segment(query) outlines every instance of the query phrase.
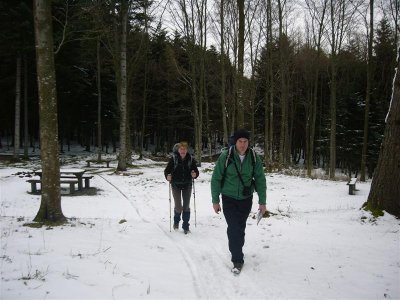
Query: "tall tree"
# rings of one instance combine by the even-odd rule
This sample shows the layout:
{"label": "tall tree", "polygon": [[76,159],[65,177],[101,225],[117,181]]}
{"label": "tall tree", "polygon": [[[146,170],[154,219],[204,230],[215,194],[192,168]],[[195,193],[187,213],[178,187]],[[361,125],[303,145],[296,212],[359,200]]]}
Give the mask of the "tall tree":
{"label": "tall tree", "polygon": [[220,29],[220,37],[221,49],[220,53],[221,61],[220,59],[221,71],[221,108],[222,119],[223,131],[223,145],[225,146],[228,142],[227,116],[226,102],[225,95],[225,79],[226,81],[225,70],[226,66],[225,59],[225,37],[224,32],[225,20],[224,16],[225,10],[224,11],[225,2],[224,0],[220,0],[220,20],[221,24]]}
{"label": "tall tree", "polygon": [[201,74],[202,62],[202,55],[199,53],[204,50],[203,46],[205,45],[204,34],[206,31],[206,16],[205,12],[207,0],[177,0],[178,9],[172,12],[176,18],[174,18],[178,27],[181,28],[185,41],[186,53],[187,54],[189,63],[187,71],[182,73],[182,79],[189,85],[191,93],[195,147],[195,153],[196,159],[200,165],[201,163],[202,144],[203,128],[203,116],[204,94],[204,79]]}
{"label": "tall tree", "polygon": [[40,131],[42,172],[42,191],[40,208],[34,220],[38,222],[51,222],[58,223],[66,220],[61,208],[60,181],[58,141],[57,93],[56,92],[56,80],[53,47],[53,34],[51,8],[51,0],[35,0],[34,5],[35,31],[37,70],[37,75],[39,99]]}
{"label": "tall tree", "polygon": [[279,160],[280,166],[285,166],[289,162],[288,155],[290,150],[289,141],[289,118],[288,114],[289,108],[289,93],[288,78],[289,74],[288,65],[289,40],[286,34],[284,23],[285,13],[287,2],[286,0],[278,0],[278,8],[279,30],[279,57],[280,61],[279,63],[280,87],[280,100],[281,110],[280,131],[279,154]]}
{"label": "tall tree", "polygon": [[325,24],[325,20],[328,0],[322,0],[319,2],[311,0],[307,0],[306,2],[311,18],[312,25],[313,45],[316,51],[315,66],[315,72],[311,98],[308,107],[308,114],[306,120],[306,154],[307,176],[311,178],[314,158],[314,149],[315,133],[317,109],[319,84],[319,72],[320,68],[319,65],[320,57],[322,52],[321,45]]}
{"label": "tall tree", "polygon": [[97,74],[96,78],[97,90],[98,97],[97,118],[97,143],[98,161],[101,161],[102,153],[102,117],[101,119],[102,113],[102,100],[101,79],[101,63],[100,48],[101,42],[99,37],[98,36],[96,43],[96,47],[97,69]]}
{"label": "tall tree", "polygon": [[364,127],[363,142],[361,162],[361,173],[360,180],[365,182],[366,178],[366,170],[367,153],[368,141],[369,123],[370,101],[371,96],[372,74],[372,54],[373,40],[374,10],[374,1],[370,0],[370,21],[368,39],[368,46],[367,69],[367,76],[366,95],[364,117]]}
{"label": "tall tree", "polygon": [[24,94],[23,92],[24,98],[24,158],[28,160],[28,142],[29,138],[28,109],[28,64],[27,55],[25,54],[23,59],[24,71],[24,76],[23,74],[24,82],[23,84],[24,88]]}
{"label": "tall tree", "polygon": [[355,9],[349,11],[348,7],[349,3],[344,0],[330,0],[330,31],[328,31],[328,37],[330,45],[330,52],[331,56],[330,60],[331,64],[330,75],[330,120],[329,157],[329,178],[334,180],[336,169],[336,149],[337,145],[336,141],[337,111],[337,90],[338,54],[341,50],[345,35],[354,14]]}
{"label": "tall tree", "polygon": [[246,107],[249,107],[246,110],[249,114],[248,128],[251,130],[251,138],[254,142],[256,133],[255,126],[256,98],[256,91],[257,87],[256,83],[256,65],[257,59],[259,55],[261,44],[264,43],[263,38],[263,25],[265,21],[265,17],[261,8],[261,0],[257,0],[252,3],[250,3],[247,9],[245,26],[246,28],[245,33],[245,37],[248,37],[250,54],[250,78],[248,90],[246,98]]}
{"label": "tall tree", "polygon": [[238,42],[238,61],[237,68],[238,66],[237,95],[237,125],[239,128],[244,126],[244,98],[243,91],[244,77],[243,79],[244,71],[244,55],[245,33],[245,17],[244,0],[237,0],[238,12],[239,17]]}
{"label": "tall tree", "polygon": [[400,1],[398,0],[388,0],[384,1],[381,1],[382,5],[382,9],[384,16],[384,18],[389,19],[391,19],[393,23],[394,35],[395,42],[396,46],[399,41],[400,27],[399,20],[400,22]]}
{"label": "tall tree", "polygon": [[264,108],[265,114],[265,145],[264,160],[267,162],[274,159],[273,156],[273,145],[274,137],[273,139],[274,132],[273,128],[274,116],[274,76],[272,60],[273,58],[273,29],[272,14],[272,0],[267,0],[267,64],[267,68],[265,100]]}
{"label": "tall tree", "polygon": [[386,118],[386,125],[384,137],[381,147],[377,167],[373,177],[370,191],[367,202],[367,208],[371,210],[381,209],[400,218],[400,176],[398,176],[399,172],[400,152],[400,142],[399,138],[400,134],[400,76],[399,72],[400,68],[400,50],[399,48],[397,62],[397,72],[396,72],[393,84],[393,92],[388,114]]}
{"label": "tall tree", "polygon": [[122,0],[121,4],[120,15],[121,24],[120,41],[120,51],[119,70],[120,76],[119,81],[120,91],[119,95],[120,123],[120,150],[118,158],[118,162],[117,171],[125,171],[127,168],[127,157],[128,147],[127,143],[128,139],[127,137],[128,133],[128,112],[127,89],[127,39],[128,29],[127,31],[128,24],[129,2],[128,0]]}
{"label": "tall tree", "polygon": [[16,65],[16,79],[15,100],[15,116],[14,137],[14,145],[13,158],[16,160],[20,159],[19,158],[20,140],[20,121],[21,99],[21,60],[22,62],[21,54],[17,54]]}
{"label": "tall tree", "polygon": [[149,21],[150,17],[148,13],[148,9],[151,4],[146,0],[143,4],[144,31],[143,45],[144,69],[143,98],[142,113],[141,128],[141,132],[139,144],[139,159],[143,159],[143,153],[144,141],[146,130],[146,124],[148,89],[148,77],[149,61],[148,57],[149,39]]}

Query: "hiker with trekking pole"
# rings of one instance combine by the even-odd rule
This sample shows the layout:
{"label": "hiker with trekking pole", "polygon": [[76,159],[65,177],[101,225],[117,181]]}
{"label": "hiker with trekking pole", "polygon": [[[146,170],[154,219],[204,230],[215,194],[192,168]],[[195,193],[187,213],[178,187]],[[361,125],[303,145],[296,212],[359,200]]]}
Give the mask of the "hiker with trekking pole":
{"label": "hiker with trekking pole", "polygon": [[[170,196],[169,200],[171,204],[171,191],[174,201],[174,209],[173,226],[174,230],[178,230],[180,222],[182,218],[182,228],[185,234],[189,233],[190,209],[190,202],[192,187],[194,188],[194,181],[199,175],[199,173],[195,159],[188,152],[188,146],[187,142],[180,142],[174,146],[173,153],[164,171],[165,178],[170,183]],[[171,214],[170,216],[170,224],[171,222]],[[195,192],[194,197],[195,199]],[[171,206],[170,211],[171,213]]]}

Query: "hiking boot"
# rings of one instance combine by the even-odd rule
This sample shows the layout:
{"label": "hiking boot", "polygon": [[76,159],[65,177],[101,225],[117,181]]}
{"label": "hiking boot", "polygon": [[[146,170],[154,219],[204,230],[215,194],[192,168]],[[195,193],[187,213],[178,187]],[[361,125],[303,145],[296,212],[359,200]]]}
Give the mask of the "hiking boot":
{"label": "hiking boot", "polygon": [[243,267],[243,263],[234,262],[233,265],[235,266],[233,268],[238,270],[241,271]]}
{"label": "hiking boot", "polygon": [[179,223],[174,223],[173,225],[173,229],[176,230],[180,229],[179,228]]}
{"label": "hiking boot", "polygon": [[184,233],[185,234],[191,233],[189,232],[191,231],[187,229],[187,231],[185,228]]}

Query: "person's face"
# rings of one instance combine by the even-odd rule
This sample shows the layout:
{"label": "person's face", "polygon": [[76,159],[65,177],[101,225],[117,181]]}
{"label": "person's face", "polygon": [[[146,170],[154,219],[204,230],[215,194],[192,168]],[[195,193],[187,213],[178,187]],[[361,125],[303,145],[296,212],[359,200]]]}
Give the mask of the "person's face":
{"label": "person's face", "polygon": [[247,149],[249,144],[249,140],[245,138],[239,138],[236,142],[236,148],[238,152],[242,155],[246,152]]}
{"label": "person's face", "polygon": [[184,158],[186,156],[187,152],[187,148],[183,147],[180,147],[178,150],[179,153],[182,158]]}

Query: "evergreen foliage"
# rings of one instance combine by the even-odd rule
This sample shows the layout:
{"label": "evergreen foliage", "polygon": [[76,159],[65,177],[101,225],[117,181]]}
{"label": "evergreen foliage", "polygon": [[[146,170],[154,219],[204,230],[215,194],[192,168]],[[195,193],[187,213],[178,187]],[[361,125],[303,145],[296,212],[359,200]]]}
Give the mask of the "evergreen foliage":
{"label": "evergreen foliage", "polygon": [[[109,152],[118,146],[119,116],[113,53],[108,42],[116,16],[109,12],[105,1],[82,1],[69,2],[68,10],[64,1],[53,1],[55,54],[59,108],[59,134],[61,151],[68,151],[71,141],[79,143],[91,152],[96,144],[97,100],[96,77],[96,38],[101,40],[101,65],[103,144]],[[152,7],[152,1],[134,1],[130,16],[127,47],[129,56],[128,91],[131,142],[133,148],[137,149],[140,135],[144,135],[144,149],[154,152],[168,152],[176,141],[185,140],[194,145],[194,137],[191,88],[187,80],[190,69],[188,40],[176,33],[168,33],[161,22],[146,33],[143,28],[146,20],[154,20],[154,16],[146,15],[143,8],[146,4]],[[329,158],[329,133],[330,129],[329,98],[329,55],[322,51],[319,63],[315,64],[316,50],[286,35],[285,45],[289,78],[288,97],[290,152],[293,164],[303,162],[306,144],[306,124],[308,104],[311,94],[314,71],[319,67],[319,81],[314,156],[313,160],[314,166],[327,167]],[[32,2],[27,0],[17,1],[5,0],[0,2],[0,16],[2,31],[0,35],[0,57],[2,64],[0,71],[0,86],[2,91],[0,117],[0,137],[4,143],[0,147],[12,146],[15,90],[15,66],[17,53],[22,52],[27,56],[28,66],[29,133],[32,146],[38,143],[37,90],[33,33]],[[353,174],[359,172],[363,135],[363,108],[365,99],[366,71],[366,51],[359,40],[352,40],[338,55],[337,128],[337,166]],[[369,130],[367,168],[371,177],[377,162],[389,102],[396,55],[393,29],[387,19],[382,19],[376,29],[374,45],[374,63]],[[278,158],[280,127],[279,44],[276,40],[272,46],[273,58],[268,62],[266,44],[257,59],[255,77],[256,94],[255,105],[255,138],[257,143],[263,144],[265,114],[265,105],[267,65],[272,63],[274,71],[274,152]],[[209,130],[213,139],[212,146],[216,148],[223,138],[220,99],[220,69],[221,55],[215,47],[211,47],[205,51],[206,86],[209,109]],[[236,73],[234,63],[230,62],[226,69],[226,103],[229,125],[234,112],[231,103],[235,96],[235,83]],[[249,103],[251,99],[244,97],[245,126],[249,126]],[[146,121],[145,132],[140,132],[144,105],[144,91],[146,91]],[[245,97],[251,81],[245,78],[243,84]],[[195,53],[203,53],[203,49],[194,44]],[[209,134],[203,128],[204,141]]]}

